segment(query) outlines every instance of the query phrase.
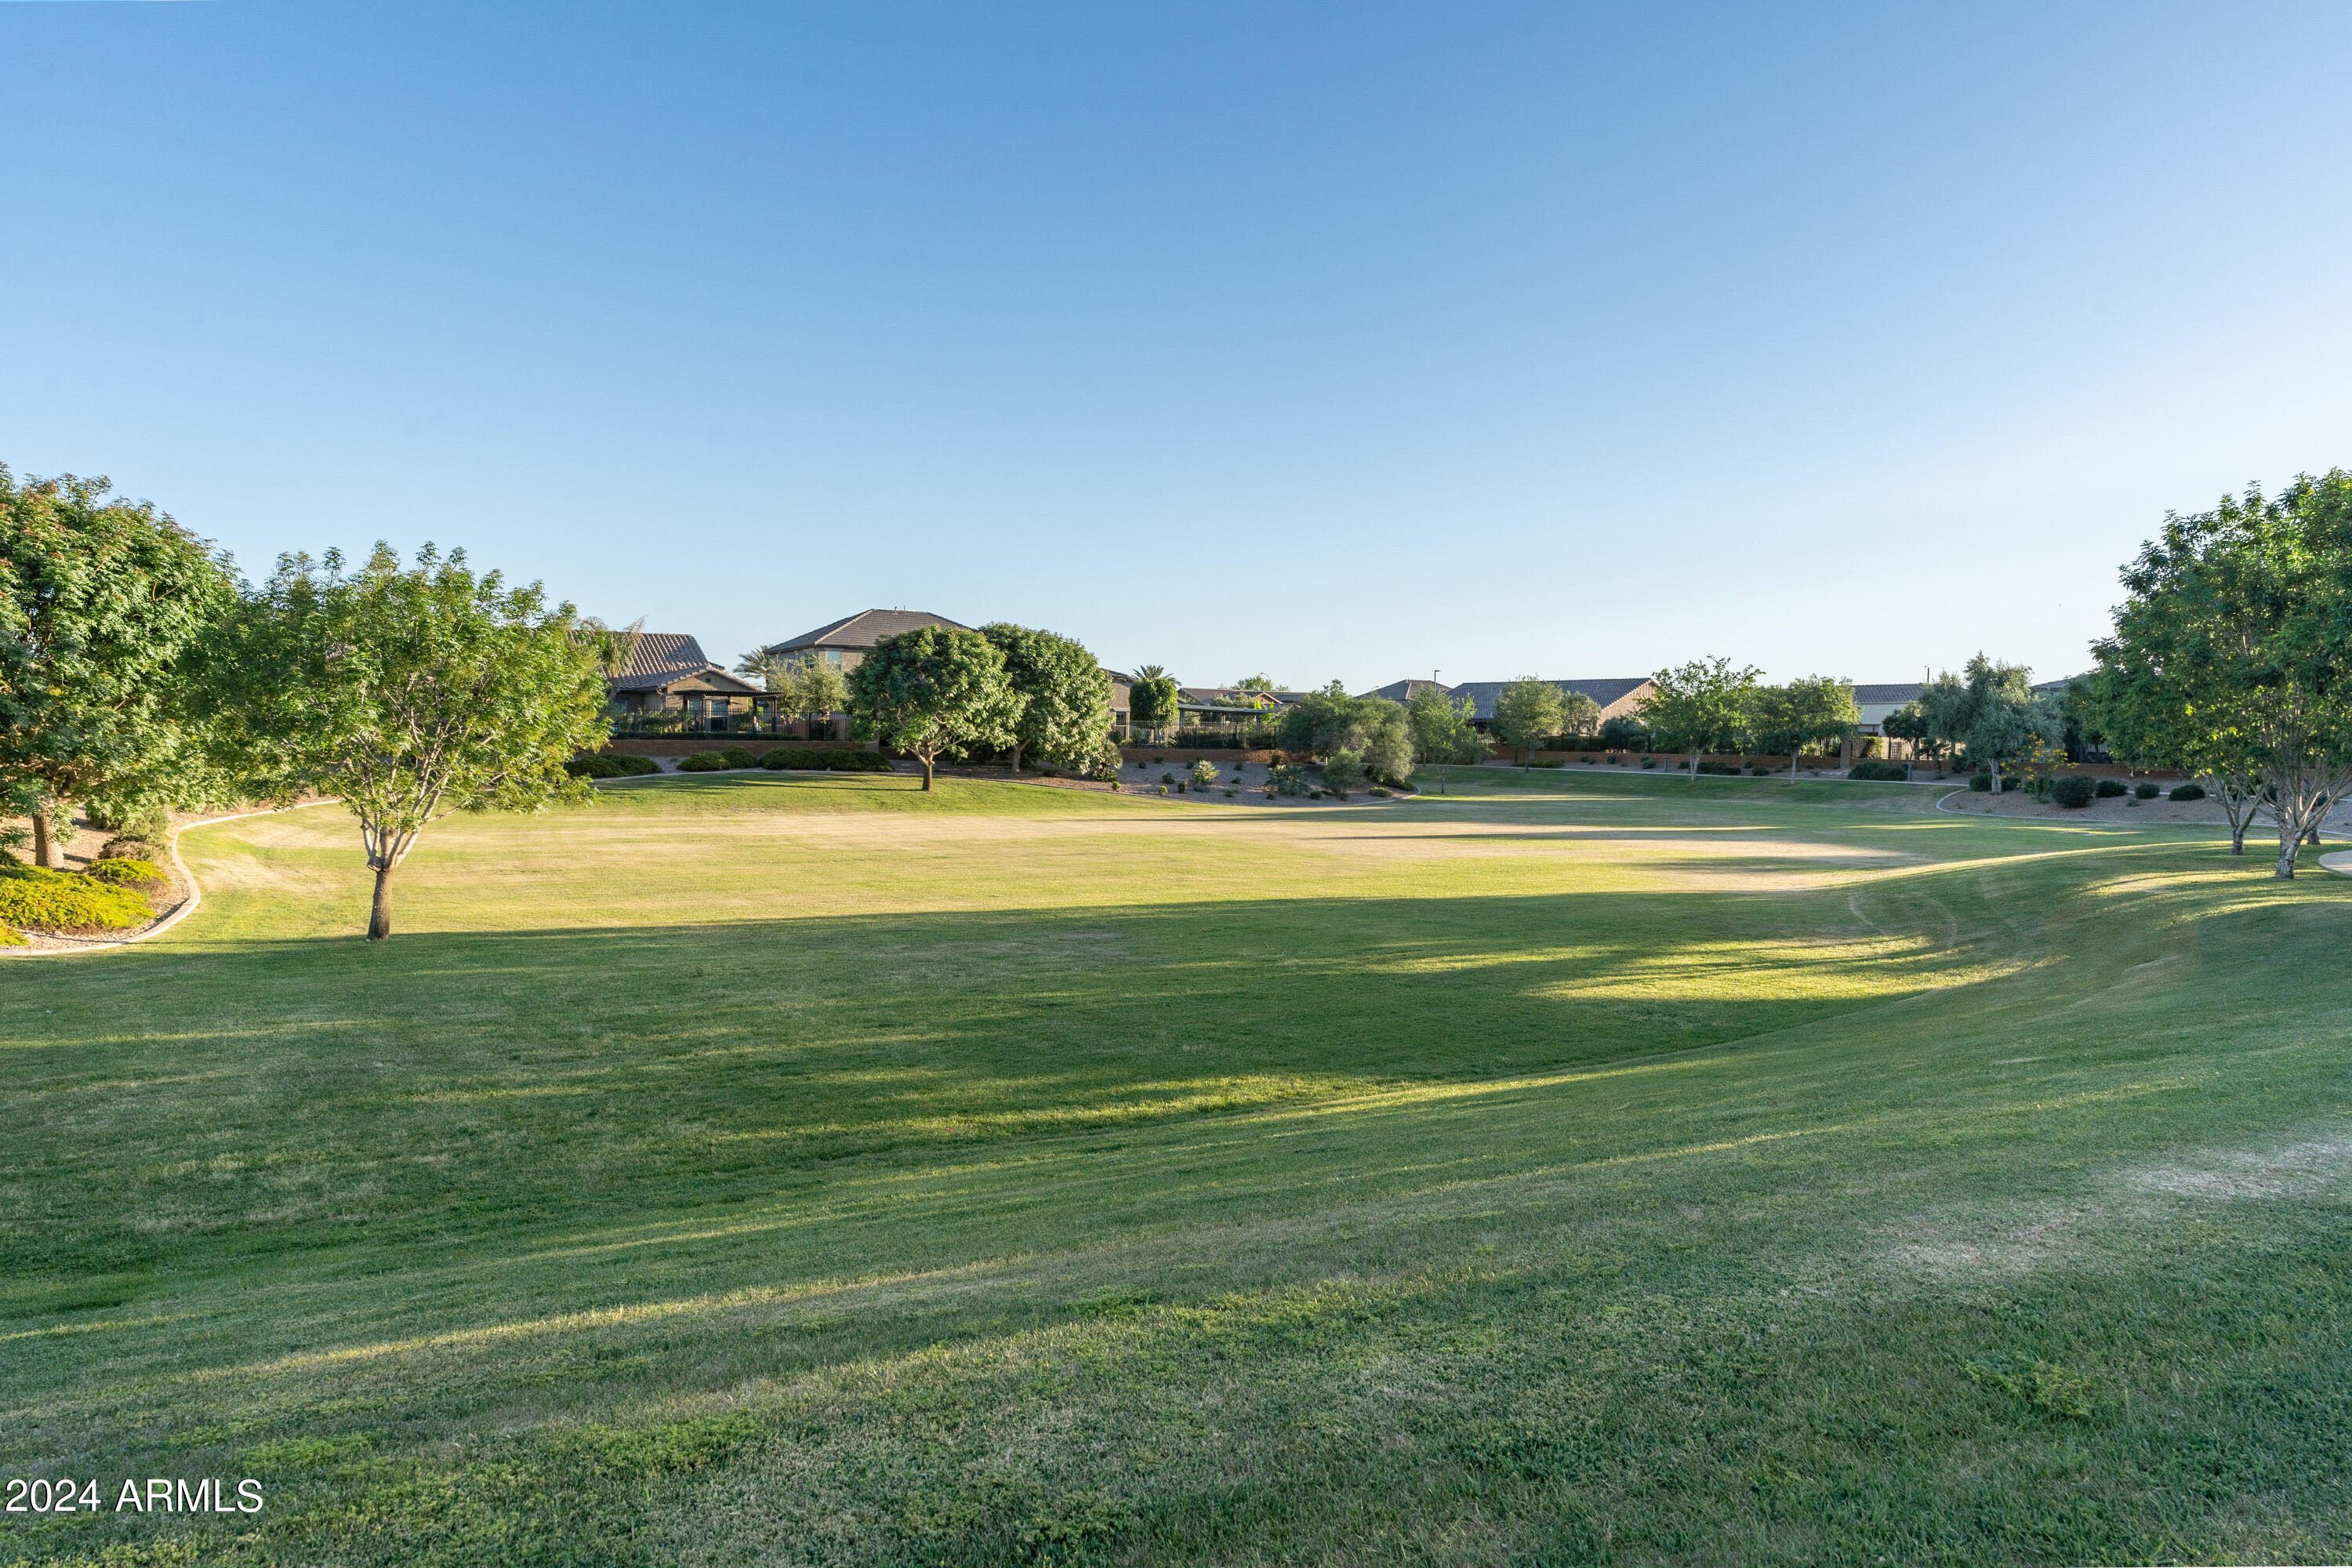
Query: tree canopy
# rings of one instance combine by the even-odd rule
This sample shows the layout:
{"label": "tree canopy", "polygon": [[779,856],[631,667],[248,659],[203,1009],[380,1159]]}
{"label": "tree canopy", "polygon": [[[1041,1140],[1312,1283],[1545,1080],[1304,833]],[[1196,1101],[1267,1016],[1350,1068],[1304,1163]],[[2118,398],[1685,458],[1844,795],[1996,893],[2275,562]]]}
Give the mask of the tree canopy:
{"label": "tree canopy", "polygon": [[1861,718],[1851,683],[1842,678],[1813,676],[1779,686],[1759,687],[1752,692],[1749,731],[1759,748],[1769,752],[1787,752],[1790,758],[1790,777],[1795,780],[1800,754],[1807,745],[1843,742],[1856,731]]}
{"label": "tree canopy", "polygon": [[118,810],[141,803],[198,804],[190,795],[205,782],[186,703],[189,658],[234,596],[224,557],[151,505],[111,497],[105,478],[16,479],[0,465],[0,816],[19,811],[31,818],[39,863],[54,867],[57,805],[68,801],[102,802]]}
{"label": "tree canopy", "polygon": [[1151,729],[1164,728],[1174,724],[1179,717],[1181,694],[1174,679],[1156,666],[1144,666],[1129,688],[1129,714],[1132,724]]}
{"label": "tree canopy", "polygon": [[2195,517],[2168,516],[2161,537],[2147,543],[2122,576],[2128,598],[2116,611],[2114,635],[2096,645],[2095,700],[2112,743],[2148,759],[2163,758],[2258,798],[2278,826],[2280,846],[2274,876],[2293,878],[2301,844],[2352,784],[2352,475],[2334,469],[2317,479],[2303,475],[2273,498],[2255,488]]}
{"label": "tree canopy", "polygon": [[1523,767],[1543,739],[1560,733],[1567,711],[1561,689],[1556,683],[1533,677],[1522,677],[1506,685],[1496,697],[1491,721],[1495,733],[1519,756]]}
{"label": "tree canopy", "polygon": [[1403,707],[1386,698],[1349,696],[1343,683],[1335,679],[1322,689],[1309,693],[1284,710],[1277,725],[1277,737],[1285,751],[1325,761],[1343,752],[1357,754],[1374,775],[1399,784],[1410,780],[1413,761],[1412,733]]}
{"label": "tree canopy", "polygon": [[1445,690],[1432,684],[1415,688],[1405,708],[1415,759],[1418,763],[1441,765],[1449,771],[1440,776],[1449,783],[1452,765],[1484,762],[1489,753],[1486,742],[1475,724],[1475,701],[1466,697],[1456,701]]}
{"label": "tree canopy", "polygon": [[996,622],[981,629],[1003,658],[1006,679],[1022,704],[1013,726],[1012,766],[1017,773],[1024,751],[1053,763],[1077,766],[1093,761],[1108,721],[1110,679],[1083,644],[1054,633]]}
{"label": "tree canopy", "polygon": [[390,936],[389,881],[426,826],[455,811],[529,810],[588,794],[563,763],[604,741],[604,681],[594,638],[582,637],[570,604],[548,607],[540,584],[509,589],[497,572],[476,577],[459,550],[444,558],[428,543],[407,569],[389,545],[380,544],[363,565],[347,573],[341,554],[282,556],[266,584],[244,590],[206,663],[208,705],[218,721],[218,737],[255,792],[283,800],[310,790],[341,796],[358,821],[375,889],[367,935],[373,941]]}
{"label": "tree canopy", "polygon": [[1987,768],[1994,793],[2002,790],[2001,764],[2039,748],[2055,746],[2063,733],[2063,718],[2055,703],[2032,691],[2030,668],[1992,660],[1981,651],[1969,660],[1959,678],[1941,677],[1921,699],[1925,724],[1936,735],[1963,747],[1970,765]]}
{"label": "tree canopy", "polygon": [[914,755],[924,768],[923,790],[931,790],[938,759],[973,748],[1012,745],[1022,702],[1007,679],[1003,654],[986,636],[966,628],[933,626],[883,637],[849,676],[849,711],[859,734]]}
{"label": "tree canopy", "polygon": [[1659,670],[1653,675],[1654,689],[1641,709],[1643,721],[1664,747],[1688,752],[1690,776],[1696,779],[1700,754],[1736,746],[1744,737],[1758,672],[1752,666],[1734,668],[1726,658],[1696,659],[1675,668]]}

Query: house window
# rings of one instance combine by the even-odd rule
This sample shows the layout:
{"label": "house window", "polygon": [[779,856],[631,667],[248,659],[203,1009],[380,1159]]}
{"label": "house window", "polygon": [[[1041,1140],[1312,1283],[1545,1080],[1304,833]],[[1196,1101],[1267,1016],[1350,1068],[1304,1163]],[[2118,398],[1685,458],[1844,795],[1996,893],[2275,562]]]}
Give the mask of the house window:
{"label": "house window", "polygon": [[840,668],[844,660],[842,651],[837,649],[826,649],[822,652],[823,661],[829,667]]}
{"label": "house window", "polygon": [[729,699],[720,698],[707,700],[706,706],[710,729],[715,731],[722,731],[727,729],[730,708]]}

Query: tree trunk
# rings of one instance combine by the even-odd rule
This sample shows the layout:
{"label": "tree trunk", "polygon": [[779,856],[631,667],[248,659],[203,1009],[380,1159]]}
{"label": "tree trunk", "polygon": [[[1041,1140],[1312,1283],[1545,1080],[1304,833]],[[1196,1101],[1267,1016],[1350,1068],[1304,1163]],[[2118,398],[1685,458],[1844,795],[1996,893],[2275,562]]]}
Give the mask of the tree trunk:
{"label": "tree trunk", "polygon": [[1997,757],[1991,761],[1990,771],[1990,793],[1996,796],[2002,793],[2002,781],[1999,760]]}
{"label": "tree trunk", "polygon": [[927,752],[916,753],[924,770],[924,781],[921,787],[924,792],[931,791],[933,783],[934,755]]}
{"label": "tree trunk", "polygon": [[1011,770],[1016,776],[1021,770],[1022,745],[1017,740],[1012,748],[1011,762]]}
{"label": "tree trunk", "polygon": [[2244,851],[2245,823],[2237,823],[2232,826],[2231,852],[2234,855],[2243,856]]}
{"label": "tree trunk", "polygon": [[2273,874],[2275,879],[2293,879],[2295,875],[2295,866],[2301,846],[2301,835],[2292,818],[2284,812],[2283,801],[2280,820],[2280,852]]}
{"label": "tree trunk", "polygon": [[34,810],[31,814],[35,863],[42,868],[56,868],[56,847],[51,835],[48,814],[46,807]]}
{"label": "tree trunk", "polygon": [[389,907],[389,879],[392,873],[392,867],[377,867],[367,940],[372,942],[388,939],[392,932]]}

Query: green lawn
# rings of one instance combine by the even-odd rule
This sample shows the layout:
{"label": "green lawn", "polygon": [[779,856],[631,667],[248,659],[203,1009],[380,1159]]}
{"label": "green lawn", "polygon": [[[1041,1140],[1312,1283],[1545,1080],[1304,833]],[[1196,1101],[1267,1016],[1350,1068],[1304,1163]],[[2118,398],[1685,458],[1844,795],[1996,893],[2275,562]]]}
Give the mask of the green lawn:
{"label": "green lawn", "polygon": [[399,879],[394,942],[370,949],[355,831],[335,806],[228,823],[184,837],[206,906],[160,942],[112,954],[0,966],[0,1090],[11,1150],[0,1199],[0,1477],[177,1477],[261,1479],[259,1516],[0,1515],[0,1563],[1639,1563],[2344,1561],[2352,1550],[2352,881],[2316,874],[2283,887],[2208,835],[1939,816],[1916,787],[1549,773],[1407,803],[1294,810],[889,776],[722,776],[613,784],[592,809],[436,826]]}

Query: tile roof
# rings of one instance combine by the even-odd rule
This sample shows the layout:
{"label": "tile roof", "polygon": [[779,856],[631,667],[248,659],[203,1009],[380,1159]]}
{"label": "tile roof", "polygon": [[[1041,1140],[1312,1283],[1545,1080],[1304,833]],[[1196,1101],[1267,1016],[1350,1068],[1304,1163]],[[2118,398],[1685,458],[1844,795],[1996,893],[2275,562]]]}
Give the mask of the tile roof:
{"label": "tile roof", "polygon": [[1449,689],[1444,683],[1423,679],[1407,679],[1390,683],[1370,692],[1358,695],[1381,697],[1402,703],[1409,701],[1413,694],[1422,689]]}
{"label": "tile roof", "polygon": [[920,611],[869,609],[819,627],[800,637],[770,646],[764,651],[771,653],[784,653],[814,647],[871,649],[882,637],[929,626],[971,629],[944,617]]}
{"label": "tile roof", "polygon": [[1906,705],[1918,698],[1927,688],[1921,683],[1883,683],[1879,684],[1857,684],[1851,688],[1856,705]]}
{"label": "tile roof", "polygon": [[[1580,692],[1591,699],[1603,711],[1651,683],[1649,677],[1554,680],[1550,683],[1567,691]],[[1509,681],[1461,682],[1449,689],[1454,699],[1470,698],[1475,703],[1474,717],[1485,719],[1493,717],[1495,700]]]}
{"label": "tile roof", "polygon": [[690,677],[714,678],[730,689],[750,692],[760,689],[733,676],[708,658],[696,637],[680,634],[639,633],[635,639],[630,661],[623,672],[607,682],[608,689],[615,692],[656,689]]}

